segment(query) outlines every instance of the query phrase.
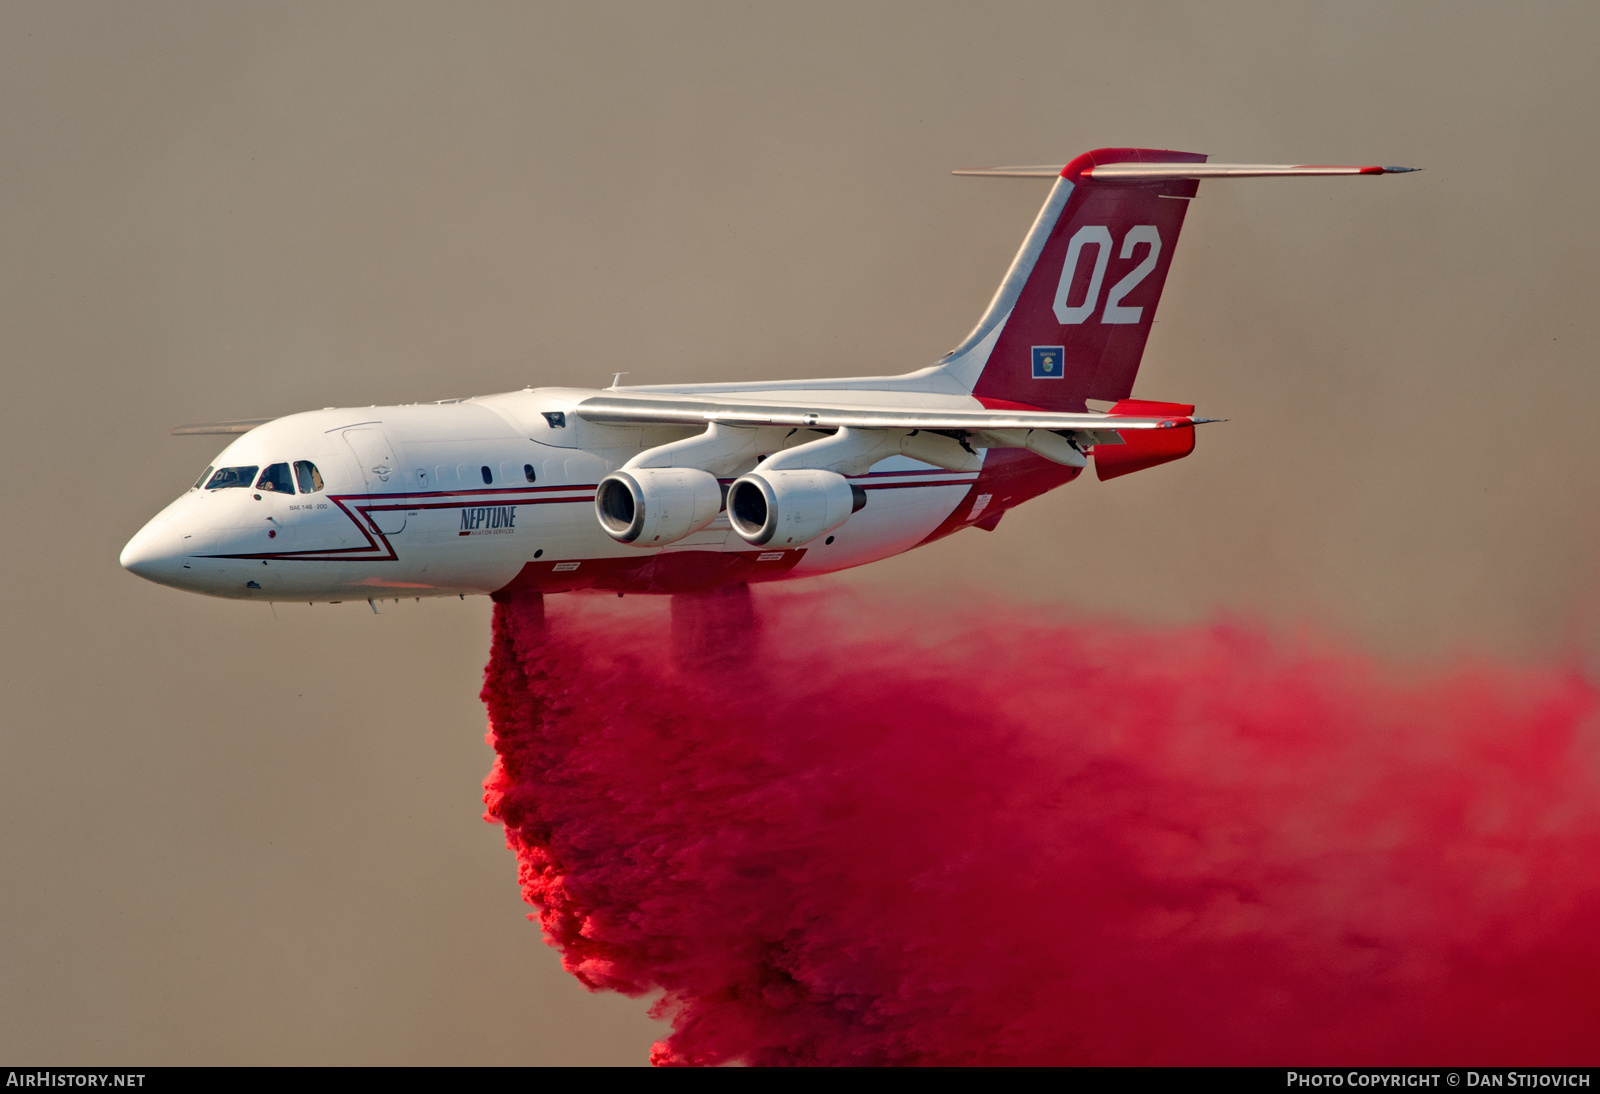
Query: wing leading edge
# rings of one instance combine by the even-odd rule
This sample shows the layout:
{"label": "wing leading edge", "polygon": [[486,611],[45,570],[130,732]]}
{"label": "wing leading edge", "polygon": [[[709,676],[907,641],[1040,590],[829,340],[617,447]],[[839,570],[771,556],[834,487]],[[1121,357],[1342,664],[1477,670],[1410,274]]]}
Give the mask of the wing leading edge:
{"label": "wing leading edge", "polygon": [[891,408],[870,406],[739,403],[668,396],[596,396],[583,401],[574,410],[582,419],[599,424],[636,424],[721,425],[737,427],[784,426],[825,429],[837,428],[960,431],[1035,430],[1088,432],[1182,428],[1219,420],[1182,415],[1159,417],[1127,416],[1090,412],[1063,412],[981,409]]}

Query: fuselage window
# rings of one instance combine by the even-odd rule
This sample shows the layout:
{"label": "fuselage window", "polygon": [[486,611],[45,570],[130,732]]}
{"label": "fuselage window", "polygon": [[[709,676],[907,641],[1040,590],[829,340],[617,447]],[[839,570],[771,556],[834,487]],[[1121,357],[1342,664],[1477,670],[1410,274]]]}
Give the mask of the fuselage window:
{"label": "fuselage window", "polygon": [[254,482],[258,466],[229,467],[218,469],[208,482],[206,488],[210,490],[229,488],[248,488]]}
{"label": "fuselage window", "polygon": [[324,489],[323,479],[315,465],[309,461],[296,461],[294,465],[295,477],[301,493],[306,494],[320,492]]}
{"label": "fuselage window", "polygon": [[214,466],[208,466],[196,482],[192,489],[198,490],[204,485],[215,469]]}
{"label": "fuselage window", "polygon": [[525,464],[523,468],[525,476],[527,482],[532,483],[536,481],[536,473],[532,464]]}
{"label": "fuselage window", "polygon": [[485,465],[481,467],[481,476],[484,484],[492,484],[493,478],[491,470],[489,466]]}
{"label": "fuselage window", "polygon": [[294,490],[290,477],[289,464],[285,462],[268,466],[262,473],[256,485],[257,490],[293,494]]}

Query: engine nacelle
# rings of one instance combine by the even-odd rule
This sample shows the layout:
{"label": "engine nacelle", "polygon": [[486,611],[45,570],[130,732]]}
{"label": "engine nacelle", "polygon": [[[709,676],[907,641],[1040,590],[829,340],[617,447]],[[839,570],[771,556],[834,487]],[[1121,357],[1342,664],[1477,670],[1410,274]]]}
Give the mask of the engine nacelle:
{"label": "engine nacelle", "polygon": [[618,542],[642,548],[659,547],[695,532],[714,521],[722,507],[722,491],[716,477],[705,471],[691,468],[640,468],[613,472],[599,482],[595,499],[596,515],[604,531]]}
{"label": "engine nacelle", "polygon": [[736,480],[729,489],[727,508],[732,527],[739,536],[754,546],[797,547],[838,527],[866,503],[866,492],[835,472],[810,469],[754,471]]}

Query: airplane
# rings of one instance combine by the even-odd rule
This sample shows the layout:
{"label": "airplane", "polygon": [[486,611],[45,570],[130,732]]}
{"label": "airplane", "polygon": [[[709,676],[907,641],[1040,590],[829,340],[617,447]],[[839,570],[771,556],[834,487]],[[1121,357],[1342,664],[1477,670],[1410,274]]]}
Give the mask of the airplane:
{"label": "airplane", "polygon": [[222,598],[312,602],[487,594],[500,598],[588,589],[646,594],[698,594],[839,571],[895,555],[971,527],[993,531],[1009,509],[1076,479],[1092,461],[1102,481],[1189,456],[1201,418],[1190,404],[1132,398],[1132,388],[1189,202],[1206,179],[1395,174],[1416,169],[1370,166],[1211,164],[1203,154],[1114,147],[1084,153],[1066,164],[972,169],[954,175],[1055,179],[1048,196],[976,328],[937,363],[902,375],[677,385],[541,388],[426,404],[315,410],[272,419],[179,426],[171,433],[238,435],[187,490],[136,533],[120,554],[122,567],[155,583]]}

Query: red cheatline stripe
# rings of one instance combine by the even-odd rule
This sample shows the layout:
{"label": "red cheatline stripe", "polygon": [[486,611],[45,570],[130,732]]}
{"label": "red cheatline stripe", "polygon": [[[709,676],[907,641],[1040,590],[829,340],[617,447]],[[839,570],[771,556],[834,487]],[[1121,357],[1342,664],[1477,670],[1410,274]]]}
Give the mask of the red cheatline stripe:
{"label": "red cheatline stripe", "polygon": [[[398,555],[381,529],[357,519],[356,513],[366,516],[375,511],[469,508],[470,504],[446,502],[423,503],[358,504],[359,500],[404,497],[454,497],[462,492],[400,495],[328,495],[368,541],[367,546],[340,548],[310,549],[301,551],[224,554],[191,556],[200,558],[296,561],[398,561]],[[875,475],[899,476],[951,474],[947,472],[914,470],[903,472],[880,472],[854,478],[868,491],[949,486],[964,487],[976,482],[976,473],[959,473],[968,477],[904,482],[864,482]],[[504,501],[504,504],[525,504],[529,505],[592,502],[596,495],[589,493],[574,497],[553,497]],[[568,490],[585,488],[552,487],[545,490]],[[346,507],[346,501],[357,504]]]}

